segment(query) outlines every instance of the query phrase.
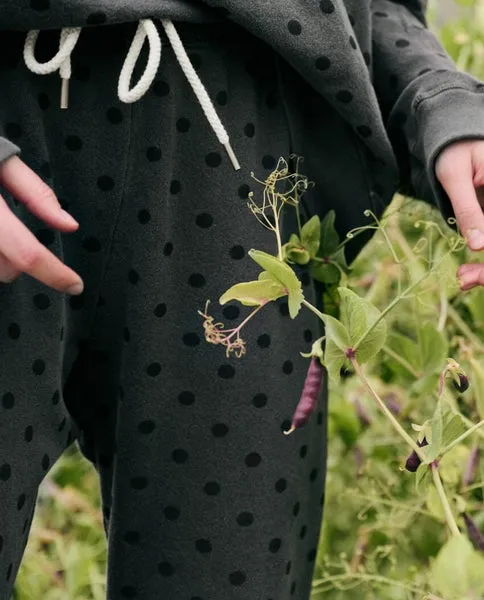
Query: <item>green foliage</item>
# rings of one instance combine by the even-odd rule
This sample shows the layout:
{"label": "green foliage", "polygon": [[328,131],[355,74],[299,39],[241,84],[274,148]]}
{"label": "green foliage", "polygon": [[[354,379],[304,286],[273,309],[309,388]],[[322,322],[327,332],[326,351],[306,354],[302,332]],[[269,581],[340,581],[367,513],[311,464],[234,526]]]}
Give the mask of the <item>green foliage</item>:
{"label": "green foliage", "polygon": [[[320,220],[315,216],[278,246],[278,257],[252,250],[249,256],[263,269],[256,281],[238,283],[220,297],[220,303],[237,300],[258,310],[262,305],[287,295],[292,319],[304,308],[304,298],[298,277],[290,265],[307,265],[313,278],[327,284],[325,295],[325,334],[324,361],[332,376],[328,411],[329,454],[324,519],[313,589],[313,600],[478,600],[484,597],[484,556],[469,543],[461,514],[465,509],[484,530],[484,465],[480,464],[470,482],[463,482],[472,446],[482,447],[483,430],[461,440],[461,435],[484,416],[484,289],[460,295],[454,277],[457,265],[470,259],[465,250],[448,253],[452,234],[438,214],[425,205],[396,198],[377,234],[349,269],[344,257],[344,240],[338,239],[333,211]],[[14,600],[105,600],[106,550],[97,478],[91,466],[72,450],[55,467],[42,486],[32,532],[15,590]],[[348,365],[347,350],[355,345],[358,362],[365,365],[365,375],[370,385],[387,406],[394,406],[400,424],[415,439],[428,438],[427,462],[435,458],[453,516],[463,535],[450,536],[441,497],[428,464],[422,463],[415,474],[402,470],[410,449],[394,431],[361,381],[352,373],[340,380],[340,369]],[[447,24],[441,33],[442,42],[461,67],[484,79],[484,2],[466,0],[468,11],[459,22]],[[448,381],[440,399],[436,393],[440,371],[447,356],[455,356],[469,375],[472,388],[460,395]],[[307,185],[299,176],[292,180],[282,161],[278,176],[292,184],[290,206],[297,205],[300,191]],[[423,276],[438,259],[441,267],[407,295],[404,291]],[[270,209],[277,217],[283,200],[273,184]],[[264,225],[269,223],[264,216],[265,207],[252,203],[251,209]],[[363,425],[356,404],[363,405],[372,425]],[[379,317],[397,297],[400,302],[373,327]],[[441,453],[458,439],[458,443],[442,457]],[[432,226],[415,227],[417,220]]]}

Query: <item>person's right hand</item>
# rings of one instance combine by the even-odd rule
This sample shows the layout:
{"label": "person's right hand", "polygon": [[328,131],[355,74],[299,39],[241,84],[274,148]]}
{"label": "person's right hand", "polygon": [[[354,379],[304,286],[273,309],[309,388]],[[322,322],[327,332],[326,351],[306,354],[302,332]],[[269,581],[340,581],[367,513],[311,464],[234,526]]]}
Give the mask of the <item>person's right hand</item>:
{"label": "person's right hand", "polygon": [[[78,296],[83,290],[83,283],[81,278],[39,242],[32,232],[22,223],[8,207],[4,199],[0,195],[0,282],[9,283],[24,273],[59,291]],[[46,183],[37,175],[18,157],[14,156],[0,164],[0,186],[11,194],[18,201],[22,203],[35,215],[51,227],[64,232],[74,232],[79,226],[76,220],[62,209],[54,193]]]}

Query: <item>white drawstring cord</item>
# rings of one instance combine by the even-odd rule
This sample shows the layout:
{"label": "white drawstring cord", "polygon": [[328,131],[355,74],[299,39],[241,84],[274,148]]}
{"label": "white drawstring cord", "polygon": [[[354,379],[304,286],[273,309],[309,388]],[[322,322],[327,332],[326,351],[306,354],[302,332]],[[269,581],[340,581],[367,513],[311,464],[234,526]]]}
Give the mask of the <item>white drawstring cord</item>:
{"label": "white drawstring cord", "polygon": [[[125,103],[133,103],[142,98],[152,84],[158,70],[161,58],[161,40],[153,21],[149,19],[142,19],[139,24],[121,71],[118,83],[118,95],[120,100]],[[230,143],[229,137],[203,84],[197,74],[188,56],[181,40],[171,20],[161,20],[163,26],[179,64],[194,92],[206,117],[218,140],[225,148],[235,170],[240,170],[240,165]],[[26,66],[33,72],[41,75],[52,73],[58,70],[62,79],[61,100],[61,108],[65,109],[68,105],[68,85],[71,74],[71,55],[81,34],[81,28],[63,28],[60,35],[59,50],[54,57],[45,63],[39,63],[35,58],[35,47],[39,34],[38,30],[30,31],[27,35],[24,47],[24,58]],[[147,64],[143,74],[136,85],[130,89],[131,79],[146,38],[149,44],[149,54]]]}
{"label": "white drawstring cord", "polygon": [[32,30],[27,34],[24,47],[24,60],[27,67],[34,73],[43,75],[59,71],[62,80],[61,95],[61,108],[65,110],[68,106],[68,92],[69,80],[71,76],[71,54],[75,47],[79,38],[81,32],[81,28],[65,28],[61,30],[59,48],[58,53],[51,59],[44,63],[39,63],[35,57],[35,47],[39,34],[39,30]]}
{"label": "white drawstring cord", "polygon": [[[161,56],[161,41],[157,30],[152,20],[148,19],[144,19],[139,21],[138,27],[122,68],[118,84],[118,95],[120,100],[125,103],[132,103],[137,101],[144,95],[151,85],[155,77],[159,67]],[[135,66],[146,38],[148,38],[149,44],[149,55],[147,64],[144,72],[137,84],[131,90],[129,88]]]}
{"label": "white drawstring cord", "polygon": [[240,165],[230,143],[229,137],[220,119],[206,90],[196,72],[189,58],[178,34],[173,24],[170,20],[161,20],[162,24],[169,39],[177,59],[195,94],[211,126],[219,141],[225,148],[235,170],[240,170]]}

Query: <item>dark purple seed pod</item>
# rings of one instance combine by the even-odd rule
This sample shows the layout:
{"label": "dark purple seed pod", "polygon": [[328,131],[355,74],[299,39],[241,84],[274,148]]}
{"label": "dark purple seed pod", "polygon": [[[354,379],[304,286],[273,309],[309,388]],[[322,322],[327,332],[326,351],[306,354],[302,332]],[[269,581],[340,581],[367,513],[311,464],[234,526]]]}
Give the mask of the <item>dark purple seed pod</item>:
{"label": "dark purple seed pod", "polygon": [[360,421],[363,426],[370,426],[372,422],[366,411],[359,398],[356,398],[354,403],[355,405],[357,415]]}
{"label": "dark purple seed pod", "polygon": [[475,445],[470,452],[462,480],[462,486],[466,487],[472,484],[475,479],[479,461],[480,457],[480,449]]}
{"label": "dark purple seed pod", "polygon": [[465,392],[469,387],[470,385],[468,377],[464,374],[462,373],[458,373],[459,383],[454,379],[452,380],[453,382],[454,388],[461,393]]}
{"label": "dark purple seed pod", "polygon": [[392,413],[397,416],[400,414],[401,410],[401,406],[395,394],[389,394],[383,398],[387,406]]}
{"label": "dark purple seed pod", "polygon": [[484,551],[484,536],[478,528],[476,524],[466,513],[462,513],[463,518],[466,526],[468,536],[473,545],[475,549],[479,550]]}
{"label": "dark purple seed pod", "polygon": [[[421,459],[414,450],[412,452],[408,457],[405,464],[405,469],[410,472],[416,472],[418,468],[421,463]],[[425,437],[424,438],[421,443],[417,441],[417,446],[422,447],[429,445]]]}
{"label": "dark purple seed pod", "polygon": [[305,425],[309,420],[311,416],[315,411],[317,406],[321,389],[324,369],[320,362],[319,358],[313,356],[310,363],[303,388],[301,396],[293,416],[290,429],[283,433],[288,435],[297,429]]}

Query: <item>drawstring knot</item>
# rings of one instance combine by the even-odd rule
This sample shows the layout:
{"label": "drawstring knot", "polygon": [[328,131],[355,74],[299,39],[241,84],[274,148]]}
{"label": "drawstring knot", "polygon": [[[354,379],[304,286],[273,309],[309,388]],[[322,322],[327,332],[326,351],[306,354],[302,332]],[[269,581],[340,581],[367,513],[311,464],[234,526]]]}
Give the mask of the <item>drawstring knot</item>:
{"label": "drawstring knot", "polygon": [[[151,86],[158,70],[161,60],[162,44],[157,28],[151,19],[141,19],[139,23],[121,71],[118,84],[118,98],[125,103],[132,103],[141,99]],[[229,137],[203,84],[189,58],[174,24],[170,20],[162,19],[161,23],[170,42],[177,60],[191,87],[206,117],[220,144],[224,146],[235,170],[240,170],[240,165],[230,143]],[[27,35],[24,47],[24,60],[28,69],[37,74],[43,75],[59,71],[62,82],[61,91],[61,108],[66,109],[68,105],[68,92],[71,73],[71,55],[79,39],[81,28],[65,28],[61,30],[58,53],[46,63],[39,63],[35,57],[35,47],[39,34],[38,30],[30,31]],[[132,76],[146,39],[149,45],[149,54],[146,67],[137,84],[130,88]]]}

